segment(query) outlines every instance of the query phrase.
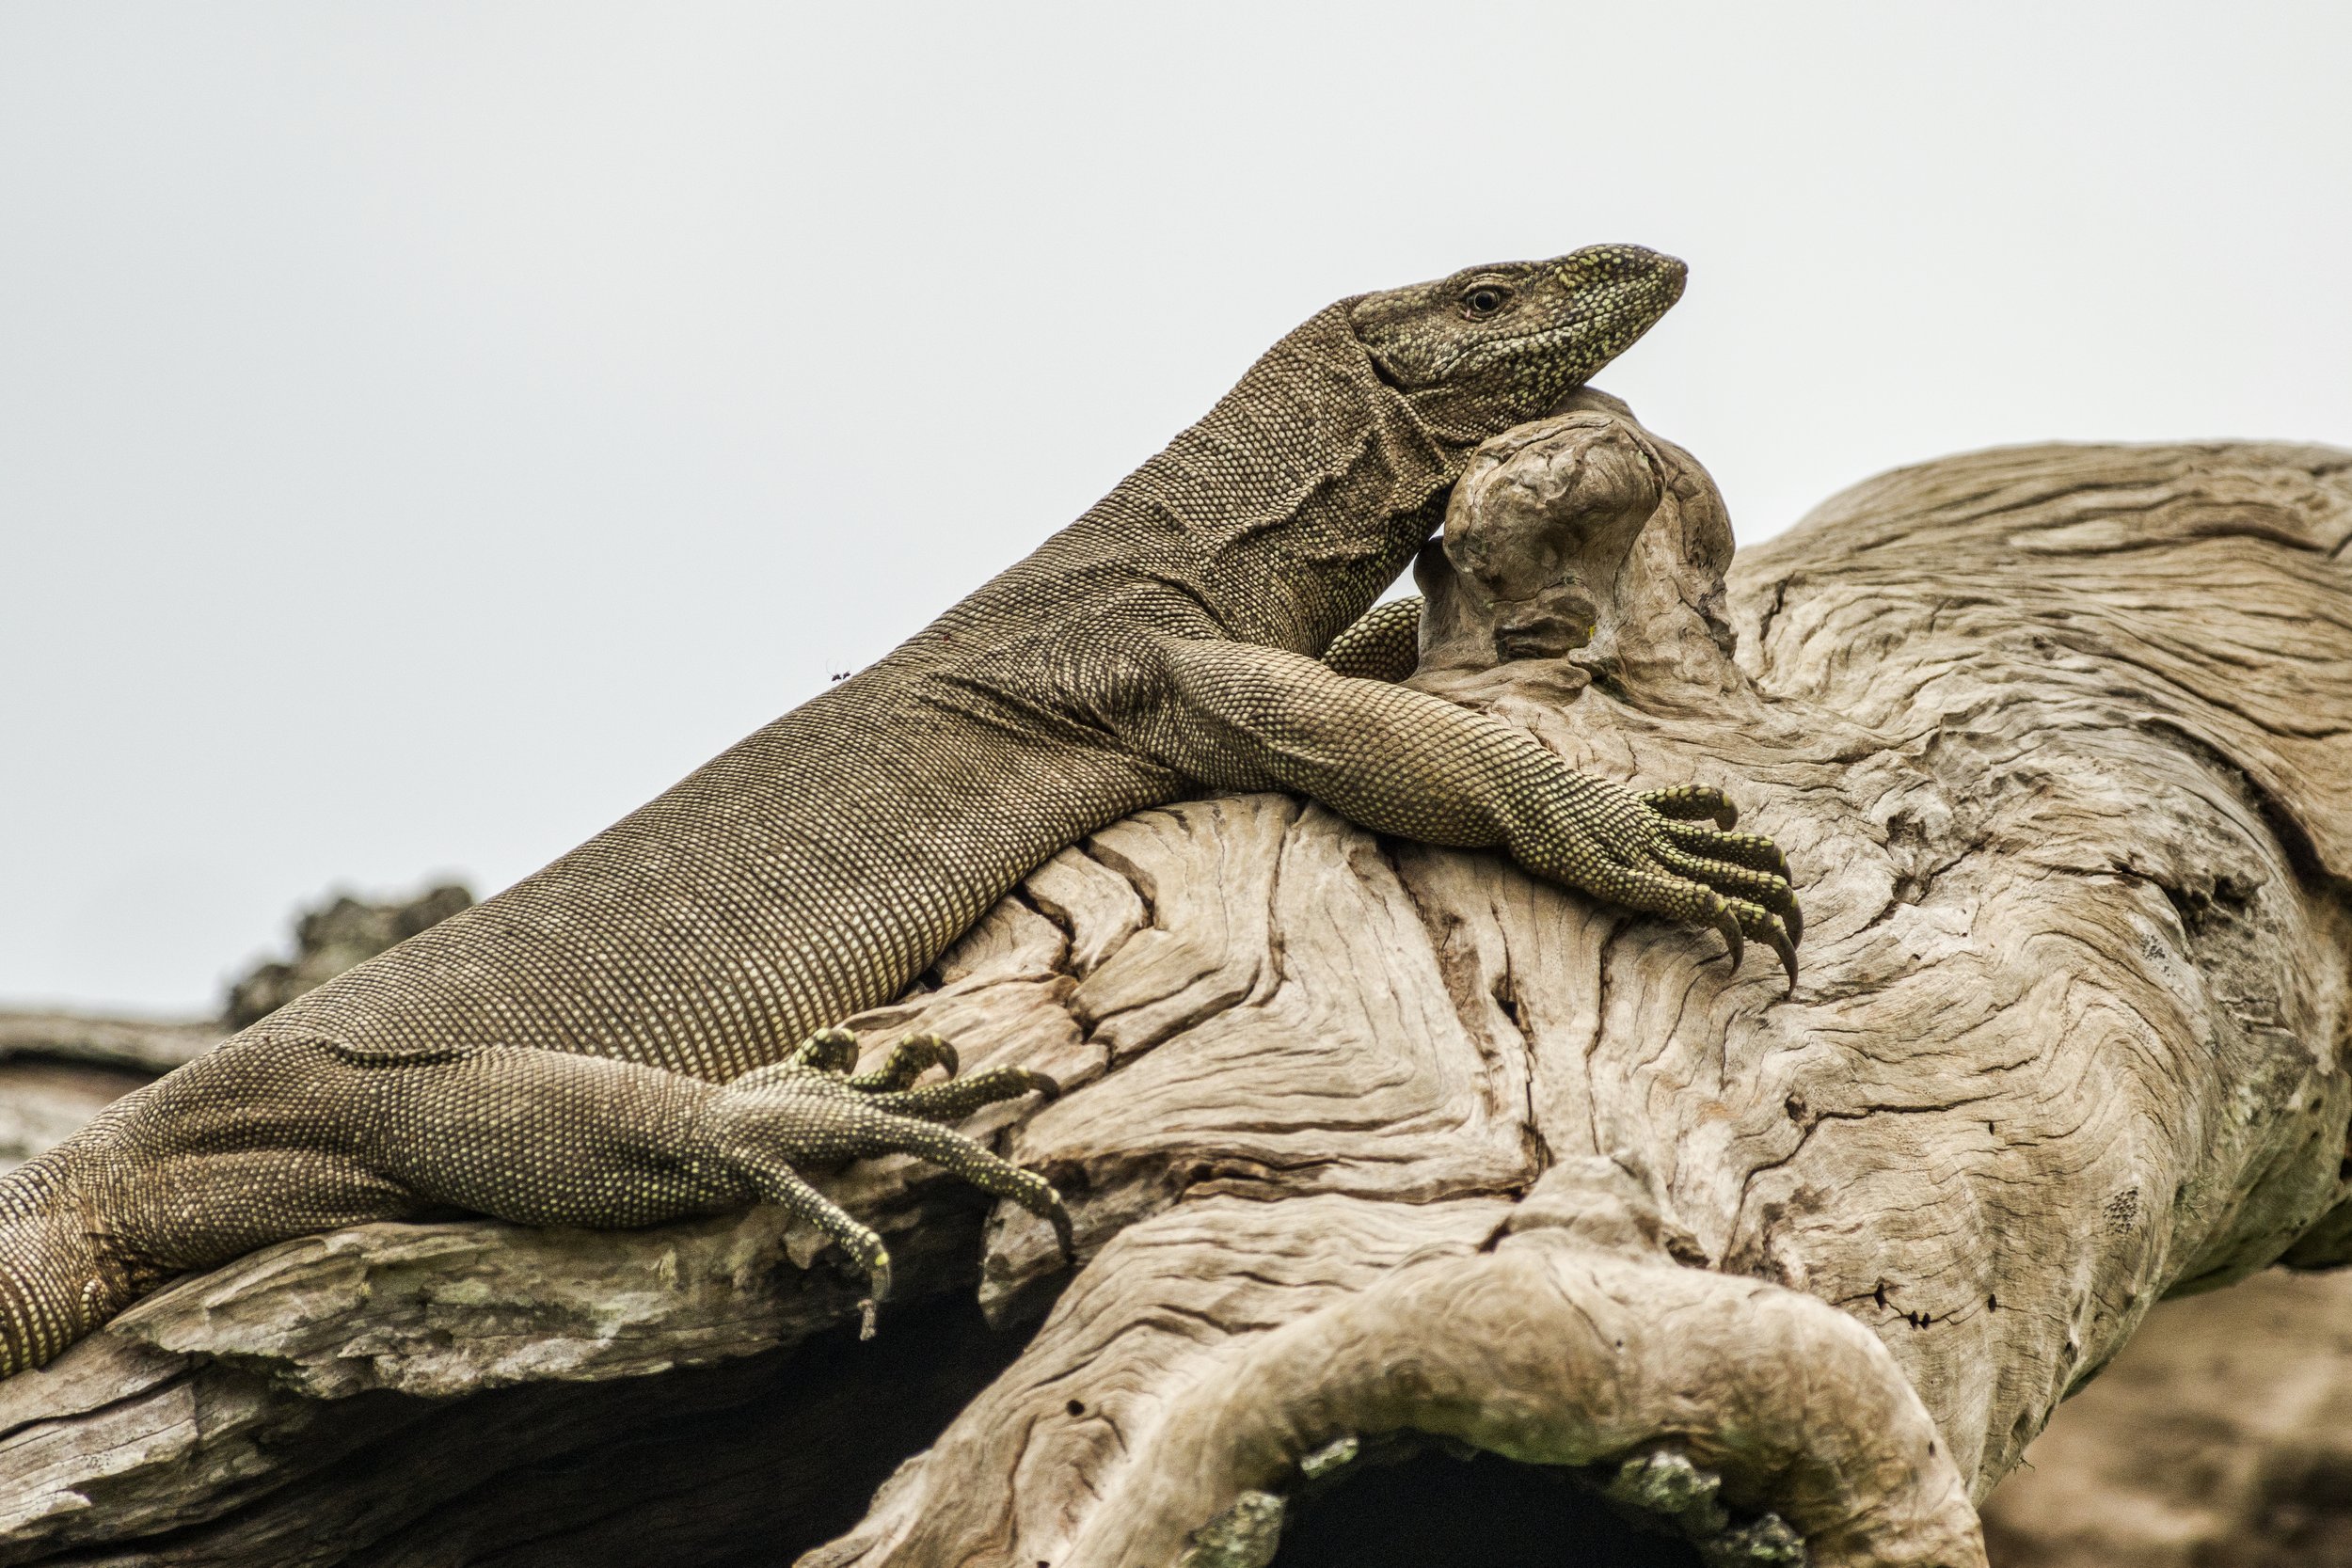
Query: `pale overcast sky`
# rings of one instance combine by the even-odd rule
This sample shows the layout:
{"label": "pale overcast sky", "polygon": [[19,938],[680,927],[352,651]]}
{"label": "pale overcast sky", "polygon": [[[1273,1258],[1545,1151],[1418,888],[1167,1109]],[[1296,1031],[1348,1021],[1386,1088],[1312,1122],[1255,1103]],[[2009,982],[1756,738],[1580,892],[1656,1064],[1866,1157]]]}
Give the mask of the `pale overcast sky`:
{"label": "pale overcast sky", "polygon": [[1602,240],[1668,248],[1693,267],[1683,304],[1602,383],[1711,466],[1751,542],[1873,470],[1950,451],[2042,437],[2293,436],[2352,444],[2352,8],[2251,5],[797,6],[758,3],[16,4],[0,21],[0,999],[206,1010],[225,974],[278,939],[291,908],[334,885],[401,891],[445,873],[494,892],[896,641],[1072,517],[1210,404],[1271,340],[1333,296]]}

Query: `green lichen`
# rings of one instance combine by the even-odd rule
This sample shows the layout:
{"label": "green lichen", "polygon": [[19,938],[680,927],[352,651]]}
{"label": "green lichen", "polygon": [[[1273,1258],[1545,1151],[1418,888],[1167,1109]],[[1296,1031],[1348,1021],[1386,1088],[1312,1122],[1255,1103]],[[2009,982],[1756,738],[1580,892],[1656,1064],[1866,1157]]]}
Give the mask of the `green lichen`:
{"label": "green lichen", "polygon": [[1179,1568],[1266,1568],[1279,1546],[1287,1509],[1283,1497],[1262,1491],[1244,1491],[1231,1507],[1193,1533],[1187,1549],[1179,1561]]}

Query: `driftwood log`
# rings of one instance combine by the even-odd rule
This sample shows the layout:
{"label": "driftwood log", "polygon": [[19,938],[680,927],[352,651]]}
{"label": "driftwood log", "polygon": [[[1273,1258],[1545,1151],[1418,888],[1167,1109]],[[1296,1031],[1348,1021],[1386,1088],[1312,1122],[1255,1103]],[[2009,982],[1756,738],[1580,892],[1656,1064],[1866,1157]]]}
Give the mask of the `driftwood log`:
{"label": "driftwood log", "polygon": [[[2161,1297],[2224,1285],[2276,1260],[2320,1269],[2352,1257],[2352,453],[2281,446],[2039,447],[1959,457],[1872,480],[1735,563],[1722,502],[1697,464],[1596,394],[1493,445],[1460,488],[1443,544],[1424,555],[1423,688],[1521,721],[1582,768],[1646,785],[1717,784],[1789,853],[1806,910],[1803,976],[1790,994],[1768,960],[1731,974],[1716,942],[1598,906],[1486,857],[1385,841],[1281,797],[1207,799],[1124,820],[1049,862],[898,1004],[853,1021],[870,1050],[914,1027],[949,1033],[974,1068],[1017,1060],[1071,1087],[1044,1110],[981,1120],[1071,1196],[1084,1255],[1073,1274],[1042,1227],[902,1161],[853,1166],[831,1189],[891,1235],[902,1292],[869,1345],[846,1331],[859,1287],[770,1213],[630,1234],[529,1232],[485,1222],[370,1227],[281,1245],[155,1295],[50,1368],[0,1385],[0,1562],[215,1563],[755,1562],[1051,1565],[1365,1561],[1365,1529],[1418,1561],[1512,1561],[1488,1527],[1510,1518],[1533,1561],[1616,1560],[1597,1498],[1678,1535],[1680,1560],[1965,1564],[1984,1560],[1976,1505]],[[1562,624],[1593,631],[1565,657],[1504,657]]]}

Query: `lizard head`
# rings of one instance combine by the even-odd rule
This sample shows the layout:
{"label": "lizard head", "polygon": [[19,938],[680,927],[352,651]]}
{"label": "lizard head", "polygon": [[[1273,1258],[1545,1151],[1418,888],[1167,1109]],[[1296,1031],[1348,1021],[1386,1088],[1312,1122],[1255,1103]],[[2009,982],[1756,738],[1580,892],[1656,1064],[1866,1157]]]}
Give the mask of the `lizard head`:
{"label": "lizard head", "polygon": [[1683,261],[1636,245],[1587,246],[1549,261],[1471,267],[1441,280],[1363,295],[1349,303],[1350,321],[1380,377],[1410,401],[1442,416],[1443,424],[1475,426],[1489,434],[1540,416],[1639,339],[1681,296],[1686,272]]}

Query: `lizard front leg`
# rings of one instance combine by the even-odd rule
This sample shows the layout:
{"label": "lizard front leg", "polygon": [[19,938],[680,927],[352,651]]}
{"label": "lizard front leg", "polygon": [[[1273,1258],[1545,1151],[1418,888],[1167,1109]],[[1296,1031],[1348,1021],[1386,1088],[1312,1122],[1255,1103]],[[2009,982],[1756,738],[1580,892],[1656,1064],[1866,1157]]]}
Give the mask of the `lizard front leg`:
{"label": "lizard front leg", "polygon": [[1717,790],[1686,787],[1645,794],[1577,772],[1518,727],[1406,687],[1343,675],[1313,659],[1277,649],[1225,641],[1159,636],[1141,651],[1143,670],[1114,721],[1128,742],[1164,765],[1216,788],[1279,789],[1308,796],[1373,831],[1437,844],[1502,849],[1531,871],[1616,904],[1724,932],[1736,968],[1744,936],[1766,942],[1778,954],[1794,986],[1801,917],[1780,850],[1756,835],[1731,832],[1733,807]]}

